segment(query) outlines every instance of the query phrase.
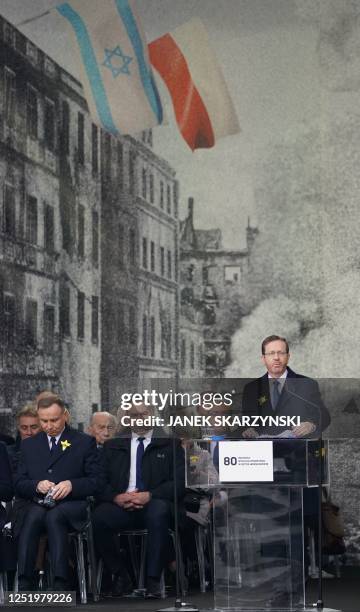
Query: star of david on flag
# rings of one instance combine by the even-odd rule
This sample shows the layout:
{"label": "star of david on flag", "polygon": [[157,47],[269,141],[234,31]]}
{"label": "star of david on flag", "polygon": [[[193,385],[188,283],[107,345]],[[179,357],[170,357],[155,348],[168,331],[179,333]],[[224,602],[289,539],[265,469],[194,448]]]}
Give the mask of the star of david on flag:
{"label": "star of david on flag", "polygon": [[137,134],[158,124],[162,123],[163,115],[162,107],[149,60],[147,43],[143,34],[140,22],[135,12],[133,0],[72,0],[56,5],[56,11],[66,25],[74,42],[74,49],[77,55],[79,76],[83,86],[84,92],[93,121],[114,135],[127,134]]}
{"label": "star of david on flag", "polygon": [[110,69],[114,78],[118,77],[121,74],[126,74],[130,75],[129,65],[133,58],[125,55],[124,54],[121,49],[118,44],[118,46],[111,50],[109,49],[105,49],[105,53],[106,59],[103,63],[103,65]]}

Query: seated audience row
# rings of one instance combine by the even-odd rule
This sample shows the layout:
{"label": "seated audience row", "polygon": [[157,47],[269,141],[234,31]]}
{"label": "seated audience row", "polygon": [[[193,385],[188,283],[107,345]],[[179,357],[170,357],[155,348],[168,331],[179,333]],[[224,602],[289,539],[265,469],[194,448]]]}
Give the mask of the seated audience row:
{"label": "seated audience row", "polygon": [[[160,579],[163,570],[170,557],[168,531],[173,521],[174,474],[172,441],[159,432],[141,427],[115,438],[116,420],[111,414],[104,412],[95,413],[91,418],[88,435],[70,427],[67,407],[59,396],[46,392],[38,396],[36,405],[27,405],[17,416],[18,436],[15,444],[9,448],[7,487],[0,481],[0,493],[2,502],[12,498],[14,481],[15,499],[7,519],[3,510],[2,524],[10,520],[17,546],[17,565],[20,591],[36,590],[36,562],[41,534],[46,533],[54,590],[69,591],[69,561],[70,555],[68,532],[81,529],[87,518],[88,498],[96,499],[92,520],[97,553],[112,579],[111,593],[118,595],[131,591],[132,585],[125,561],[114,545],[114,538],[121,529],[148,529],[148,550],[146,575],[147,597],[159,598],[161,594]],[[184,454],[180,441],[176,441],[176,454],[177,492],[180,500],[184,494]],[[150,414],[148,407],[144,406],[137,408],[142,417]],[[0,451],[6,454],[5,444],[0,444]]]}

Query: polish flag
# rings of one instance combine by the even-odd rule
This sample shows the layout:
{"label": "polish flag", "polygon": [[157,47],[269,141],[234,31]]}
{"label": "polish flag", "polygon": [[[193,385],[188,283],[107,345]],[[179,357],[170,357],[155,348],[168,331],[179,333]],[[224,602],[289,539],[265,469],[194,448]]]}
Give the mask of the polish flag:
{"label": "polish flag", "polygon": [[152,64],[164,81],[171,96],[179,129],[184,139],[192,150],[213,147],[216,141],[222,137],[235,134],[240,131],[238,120],[227,86],[214,54],[211,50],[207,33],[201,21],[196,18],[179,27],[172,32],[157,39],[149,44],[149,56]]}

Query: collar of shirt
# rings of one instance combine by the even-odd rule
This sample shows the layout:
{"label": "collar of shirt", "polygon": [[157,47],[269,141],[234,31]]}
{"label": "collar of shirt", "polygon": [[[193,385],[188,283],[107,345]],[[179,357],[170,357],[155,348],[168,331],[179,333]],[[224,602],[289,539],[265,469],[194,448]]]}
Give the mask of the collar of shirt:
{"label": "collar of shirt", "polygon": [[[65,428],[64,428],[61,433],[56,436],[54,436],[56,440],[56,444],[58,444],[59,440],[63,433]],[[54,437],[47,434],[48,439],[48,443],[51,450],[52,443],[51,442],[51,438]]]}
{"label": "collar of shirt", "polygon": [[[281,391],[285,383],[288,373],[287,369],[286,369],[281,376],[277,378],[280,384]],[[271,375],[268,371],[268,379],[273,379],[276,377],[271,376]]]}
{"label": "collar of shirt", "polygon": [[151,440],[153,433],[153,429],[152,429],[142,434],[140,434],[136,432],[132,432],[132,440],[136,440],[140,437],[144,438],[144,446],[146,447],[151,441]]}

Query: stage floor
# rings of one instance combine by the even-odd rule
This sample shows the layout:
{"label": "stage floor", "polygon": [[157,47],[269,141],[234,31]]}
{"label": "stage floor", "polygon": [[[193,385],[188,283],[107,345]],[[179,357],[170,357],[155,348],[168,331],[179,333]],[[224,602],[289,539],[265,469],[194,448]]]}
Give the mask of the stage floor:
{"label": "stage floor", "polygon": [[[343,568],[341,578],[327,579],[323,581],[323,596],[325,607],[343,611],[344,612],[360,612],[360,567]],[[163,600],[144,600],[120,598],[111,598],[101,599],[100,602],[94,603],[90,600],[89,604],[83,605],[78,604],[77,609],[81,612],[91,611],[94,612],[111,612],[111,610],[116,608],[117,612],[154,612],[174,605],[175,599],[172,595]],[[195,605],[201,612],[210,611],[213,607],[213,596],[211,592],[202,594],[197,591],[191,591],[186,598],[186,602]],[[307,587],[307,602],[309,606],[313,603],[317,601],[317,583],[313,580],[309,580]],[[42,607],[41,610],[49,610],[54,608]],[[75,608],[67,608],[70,610]]]}

